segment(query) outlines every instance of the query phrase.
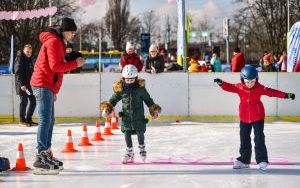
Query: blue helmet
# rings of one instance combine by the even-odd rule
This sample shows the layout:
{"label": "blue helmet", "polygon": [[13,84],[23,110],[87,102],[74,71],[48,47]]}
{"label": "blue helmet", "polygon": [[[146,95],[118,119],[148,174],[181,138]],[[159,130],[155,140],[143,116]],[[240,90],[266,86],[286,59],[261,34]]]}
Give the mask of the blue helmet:
{"label": "blue helmet", "polygon": [[241,79],[252,80],[256,78],[258,78],[258,72],[255,67],[254,67],[250,65],[246,65],[241,71],[240,75]]}

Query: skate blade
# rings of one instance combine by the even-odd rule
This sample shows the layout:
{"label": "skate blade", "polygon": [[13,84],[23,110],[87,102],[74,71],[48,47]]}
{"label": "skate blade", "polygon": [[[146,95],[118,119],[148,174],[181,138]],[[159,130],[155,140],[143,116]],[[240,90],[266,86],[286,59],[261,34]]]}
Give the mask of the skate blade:
{"label": "skate blade", "polygon": [[55,175],[59,174],[59,169],[51,170],[39,168],[35,168],[33,172],[34,175]]}

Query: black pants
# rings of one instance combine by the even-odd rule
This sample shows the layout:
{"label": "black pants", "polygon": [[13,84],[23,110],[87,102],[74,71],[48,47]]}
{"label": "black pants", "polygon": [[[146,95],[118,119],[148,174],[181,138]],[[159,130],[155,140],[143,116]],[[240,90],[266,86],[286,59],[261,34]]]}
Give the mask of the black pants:
{"label": "black pants", "polygon": [[[34,95],[20,95],[20,106],[19,111],[20,121],[30,121],[32,120],[32,116],[36,107],[36,99]],[[30,102],[29,105],[27,112],[26,114],[26,111],[28,103],[28,98]]]}
{"label": "black pants", "polygon": [[240,155],[241,156],[236,159],[246,164],[250,164],[251,160],[252,149],[251,140],[251,132],[253,126],[254,132],[255,154],[255,156],[257,164],[261,162],[267,162],[268,164],[268,160],[267,149],[265,144],[264,125],[264,120],[260,120],[255,122],[249,123],[240,122]]}
{"label": "black pants", "polygon": [[[125,131],[125,139],[127,148],[131,148],[133,147],[132,140],[132,133],[129,131]],[[142,131],[136,131],[137,136],[139,145],[144,145],[144,132]]]}

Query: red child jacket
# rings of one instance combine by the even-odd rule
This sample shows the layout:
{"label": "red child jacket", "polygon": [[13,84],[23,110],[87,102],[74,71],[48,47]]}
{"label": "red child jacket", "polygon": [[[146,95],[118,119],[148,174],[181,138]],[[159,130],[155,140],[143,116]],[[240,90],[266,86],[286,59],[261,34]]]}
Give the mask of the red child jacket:
{"label": "red child jacket", "polygon": [[264,106],[260,99],[262,95],[265,95],[271,97],[285,98],[286,94],[284,92],[266,87],[257,82],[252,89],[248,89],[243,83],[232,84],[224,82],[221,84],[221,88],[226,91],[238,94],[240,98],[239,111],[240,122],[241,121],[247,123],[256,122],[254,121],[263,120],[265,117],[265,113]]}
{"label": "red child jacket", "polygon": [[130,55],[126,53],[126,54],[121,57],[120,64],[121,68],[124,68],[126,65],[131,64],[135,66],[137,69],[139,73],[143,68],[143,64],[140,59],[136,54],[130,54]]}
{"label": "red child jacket", "polygon": [[42,46],[39,53],[34,67],[34,71],[30,82],[31,86],[50,88],[56,95],[59,91],[63,80],[63,73],[77,68],[77,62],[65,62],[64,58],[65,56],[65,48],[66,50],[65,44],[62,38],[60,38],[58,34],[50,31],[40,33],[40,39]]}

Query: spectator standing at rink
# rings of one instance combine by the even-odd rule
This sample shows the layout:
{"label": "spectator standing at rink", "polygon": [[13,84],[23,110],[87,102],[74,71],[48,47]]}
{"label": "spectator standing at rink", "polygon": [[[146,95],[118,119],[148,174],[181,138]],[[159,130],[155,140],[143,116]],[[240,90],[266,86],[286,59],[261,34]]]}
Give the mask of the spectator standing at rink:
{"label": "spectator standing at rink", "polygon": [[[17,54],[15,61],[15,85],[16,93],[20,96],[19,115],[19,125],[25,127],[36,126],[37,124],[38,123],[32,121],[32,117],[35,109],[36,107],[36,99],[33,93],[32,89],[30,85],[31,75],[32,77],[33,69],[34,65],[32,57],[32,47],[30,44],[26,44],[23,48],[23,50],[18,51]],[[28,104],[28,99],[29,101],[29,107]],[[28,105],[28,110],[27,108]]]}
{"label": "spectator standing at rink", "polygon": [[275,72],[277,71],[276,68],[273,63],[272,54],[270,53],[266,55],[263,57],[263,60],[262,71],[267,72]]}
{"label": "spectator standing at rink", "polygon": [[127,42],[126,45],[126,50],[125,54],[121,57],[120,62],[120,66],[122,70],[125,66],[130,64],[135,66],[139,73],[143,68],[143,63],[142,63],[140,58],[134,51],[134,44],[131,42]]}
{"label": "spectator standing at rink", "polygon": [[213,72],[222,72],[221,62],[220,58],[219,58],[217,53],[213,53],[211,60],[211,62],[210,60],[212,66]]}
{"label": "spectator standing at rink", "polygon": [[241,71],[241,83],[233,84],[228,83],[218,78],[214,80],[223,90],[234,93],[238,94],[240,98],[239,112],[240,122],[240,157],[237,158],[233,165],[233,169],[249,168],[251,160],[252,147],[251,144],[251,136],[250,138],[252,127],[254,130],[255,156],[257,164],[261,170],[266,170],[269,162],[268,159],[267,149],[265,144],[264,125],[265,112],[263,104],[260,99],[263,94],[270,97],[274,97],[290,99],[295,100],[295,94],[291,93],[287,93],[277,90],[265,87],[258,82],[258,73],[254,66],[246,65]]}
{"label": "spectator standing at rink", "polygon": [[164,67],[165,67],[164,63],[164,59],[163,56],[158,53],[158,48],[155,44],[151,44],[150,48],[149,49],[149,54],[146,60],[145,68],[145,72],[155,74],[155,73],[159,73],[164,72]]}
{"label": "spectator standing at rink", "polygon": [[283,51],[281,56],[280,57],[280,58],[277,64],[278,64],[281,72],[286,72],[287,70],[287,56],[286,51]]}
{"label": "spectator standing at rink", "polygon": [[234,50],[232,59],[231,64],[232,73],[233,72],[240,72],[245,65],[245,63],[244,54],[241,52],[239,47],[236,47]]}
{"label": "spectator standing at rink", "polygon": [[83,58],[79,57],[75,61],[65,62],[66,44],[67,41],[71,41],[74,37],[77,27],[73,19],[69,18],[63,18],[61,25],[48,28],[46,31],[40,34],[40,40],[42,44],[39,54],[34,67],[34,70],[31,81],[31,85],[33,88],[33,92],[37,100],[37,107],[40,121],[39,122],[37,133],[37,148],[36,159],[33,165],[35,167],[34,174],[58,174],[63,168],[63,163],[54,157],[51,149],[52,141],[52,136],[55,118],[54,115],[54,102],[56,101],[58,93],[62,84],[64,71],[66,72],[82,66],[85,62]]}

